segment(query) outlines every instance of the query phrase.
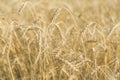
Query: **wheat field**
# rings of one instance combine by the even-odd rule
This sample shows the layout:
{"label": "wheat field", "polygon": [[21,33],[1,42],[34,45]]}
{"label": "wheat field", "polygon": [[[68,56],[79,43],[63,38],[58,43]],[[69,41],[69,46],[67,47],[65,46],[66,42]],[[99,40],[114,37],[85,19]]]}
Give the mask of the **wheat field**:
{"label": "wheat field", "polygon": [[0,0],[0,80],[120,80],[120,22],[120,0]]}

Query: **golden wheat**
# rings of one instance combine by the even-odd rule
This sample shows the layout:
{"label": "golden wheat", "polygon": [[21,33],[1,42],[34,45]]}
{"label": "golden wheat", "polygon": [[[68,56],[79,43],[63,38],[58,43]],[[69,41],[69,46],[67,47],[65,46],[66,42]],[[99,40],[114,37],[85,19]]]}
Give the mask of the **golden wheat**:
{"label": "golden wheat", "polygon": [[0,80],[120,80],[120,36],[119,31],[120,33],[120,1],[118,0],[61,0],[18,0],[0,0]]}

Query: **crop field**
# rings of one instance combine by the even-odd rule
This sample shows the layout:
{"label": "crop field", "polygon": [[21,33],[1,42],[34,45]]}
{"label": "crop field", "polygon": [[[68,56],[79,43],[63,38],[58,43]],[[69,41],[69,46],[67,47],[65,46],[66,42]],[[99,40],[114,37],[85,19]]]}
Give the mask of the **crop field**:
{"label": "crop field", "polygon": [[120,0],[0,0],[0,80],[120,80]]}

